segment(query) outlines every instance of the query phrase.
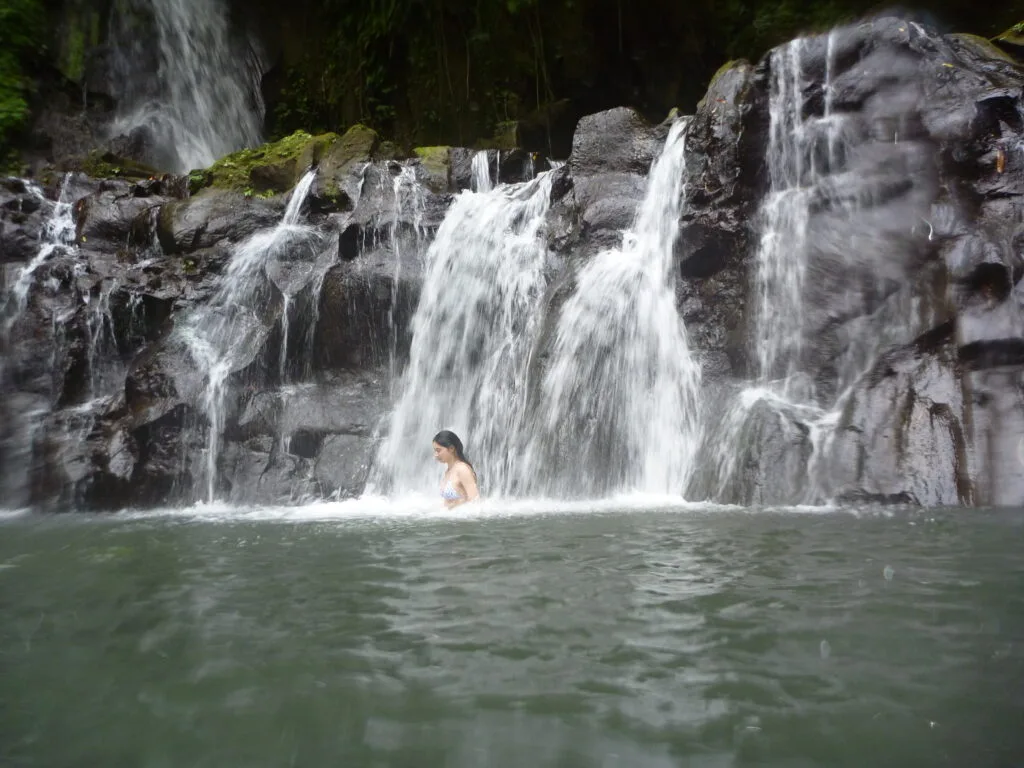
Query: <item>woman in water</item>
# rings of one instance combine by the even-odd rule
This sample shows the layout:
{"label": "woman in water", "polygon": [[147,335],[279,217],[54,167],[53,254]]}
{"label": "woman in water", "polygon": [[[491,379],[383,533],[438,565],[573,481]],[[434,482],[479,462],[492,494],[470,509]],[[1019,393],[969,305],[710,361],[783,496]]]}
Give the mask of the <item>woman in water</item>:
{"label": "woman in water", "polygon": [[466,458],[461,440],[451,431],[443,430],[433,437],[433,448],[435,459],[447,466],[441,482],[441,495],[446,507],[450,509],[467,502],[479,499],[479,493],[475,471]]}

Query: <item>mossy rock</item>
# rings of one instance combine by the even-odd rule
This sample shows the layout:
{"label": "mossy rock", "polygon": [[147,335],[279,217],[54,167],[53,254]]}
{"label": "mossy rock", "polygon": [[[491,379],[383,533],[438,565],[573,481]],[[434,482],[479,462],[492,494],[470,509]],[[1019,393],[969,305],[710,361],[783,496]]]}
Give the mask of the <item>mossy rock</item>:
{"label": "mossy rock", "polygon": [[322,155],[318,157],[320,188],[323,195],[329,199],[340,200],[342,194],[339,180],[349,173],[355,164],[370,162],[378,157],[382,147],[379,135],[373,130],[361,124],[356,124],[325,148]]}
{"label": "mossy rock", "polygon": [[237,191],[247,195],[264,195],[289,192],[312,166],[319,166],[323,192],[329,197],[333,194],[340,195],[337,179],[349,171],[353,163],[372,161],[380,144],[379,136],[371,129],[357,124],[341,136],[331,132],[314,136],[301,130],[277,141],[254,148],[241,150],[222,158],[207,169],[196,169],[189,174],[190,190],[195,193],[207,186]]}
{"label": "mossy rock", "polygon": [[704,109],[706,105],[706,101],[708,96],[726,75],[736,70],[750,69],[750,62],[745,59],[734,59],[726,62],[713,74],[709,81],[707,92],[697,105],[698,111]]}
{"label": "mossy rock", "polygon": [[89,52],[100,46],[103,40],[104,23],[100,10],[81,3],[65,3],[66,7],[62,13],[61,22],[56,34],[56,65],[61,74],[73,83],[81,84],[86,75],[86,60]]}
{"label": "mossy rock", "polygon": [[1013,63],[1014,59],[1004,50],[986,38],[971,34],[963,33],[956,33],[946,36],[950,39],[961,45],[976,55],[987,58],[991,58],[1004,60]]}
{"label": "mossy rock", "polygon": [[111,178],[134,179],[153,178],[162,175],[160,171],[142,163],[101,150],[93,150],[86,156],[69,160],[60,164],[59,170],[65,172],[81,172],[93,178]]}
{"label": "mossy rock", "polygon": [[447,192],[450,188],[451,168],[452,163],[451,154],[451,148],[447,146],[431,146],[429,147],[418,147],[413,150],[415,156],[419,159],[421,168],[424,172],[426,185],[433,191],[439,193]]}
{"label": "mossy rock", "polygon": [[1019,59],[1024,60],[1024,22],[1021,22],[1006,30],[1006,31],[992,39],[991,42],[1003,50]]}
{"label": "mossy rock", "polygon": [[190,173],[190,184],[195,191],[205,185],[247,193],[284,193],[291,189],[310,166],[319,161],[326,151],[339,140],[338,134],[330,133],[313,136],[301,130],[278,141],[239,151],[223,157],[207,169]]}

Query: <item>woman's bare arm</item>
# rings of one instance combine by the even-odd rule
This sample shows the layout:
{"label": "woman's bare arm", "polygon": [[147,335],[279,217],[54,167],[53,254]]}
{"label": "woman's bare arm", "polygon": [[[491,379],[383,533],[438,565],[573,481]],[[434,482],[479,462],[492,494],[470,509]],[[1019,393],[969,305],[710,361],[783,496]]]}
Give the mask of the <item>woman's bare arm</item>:
{"label": "woman's bare arm", "polygon": [[465,501],[474,501],[479,499],[479,491],[474,471],[468,465],[462,464],[457,469],[462,486],[466,497]]}

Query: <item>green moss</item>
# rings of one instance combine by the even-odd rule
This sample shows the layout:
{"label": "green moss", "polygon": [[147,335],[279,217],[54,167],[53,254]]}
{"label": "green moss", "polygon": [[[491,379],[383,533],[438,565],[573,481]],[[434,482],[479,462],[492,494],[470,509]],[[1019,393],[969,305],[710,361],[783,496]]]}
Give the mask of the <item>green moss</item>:
{"label": "green moss", "polygon": [[291,189],[308,167],[319,160],[329,148],[339,141],[337,134],[329,133],[313,136],[303,131],[296,132],[278,141],[250,149],[245,149],[223,157],[206,170],[193,171],[190,175],[190,187],[195,191],[203,186],[213,186],[242,192],[249,188],[259,192],[271,191],[284,192]]}
{"label": "green moss", "polygon": [[415,156],[421,160],[421,164],[426,168],[431,168],[436,170],[447,169],[450,164],[450,147],[446,146],[431,146],[429,147],[418,147],[413,150]]}
{"label": "green moss", "polygon": [[709,80],[709,87],[712,85],[727,72],[737,67],[747,65],[746,61],[742,59],[731,59],[719,67]]}
{"label": "green moss", "polygon": [[61,60],[61,73],[70,80],[74,82],[81,82],[84,75],[84,63],[86,44],[85,32],[80,28],[74,25],[68,32],[65,38],[65,46]]}
{"label": "green moss", "polygon": [[992,39],[991,43],[1019,57],[1024,51],[1024,22],[1021,22],[1008,29],[1004,32]]}
{"label": "green moss", "polygon": [[351,170],[353,164],[368,162],[380,156],[381,144],[379,136],[376,132],[362,124],[355,124],[346,133],[326,148],[319,159],[319,175],[322,194],[338,204],[344,198],[338,182]]}
{"label": "green moss", "polygon": [[317,158],[320,162],[323,175],[333,176],[346,172],[351,164],[355,162],[366,162],[374,158],[380,145],[380,138],[375,131],[361,124],[355,124],[342,136],[325,148],[321,156]]}

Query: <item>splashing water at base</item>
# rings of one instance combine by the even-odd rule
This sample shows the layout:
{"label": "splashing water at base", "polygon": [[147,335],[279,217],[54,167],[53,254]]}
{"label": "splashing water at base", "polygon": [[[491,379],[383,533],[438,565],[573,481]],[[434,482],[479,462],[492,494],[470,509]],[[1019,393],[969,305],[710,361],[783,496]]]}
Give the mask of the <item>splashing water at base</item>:
{"label": "splashing water at base", "polygon": [[[428,273],[415,319],[412,354],[395,411],[370,484],[371,493],[423,491],[431,485],[430,438],[443,427],[463,435],[470,455],[480,468],[488,494],[527,493],[554,496],[609,494],[627,490],[679,495],[685,487],[699,433],[698,405],[699,367],[690,355],[684,328],[676,310],[670,263],[682,203],[685,122],[673,125],[664,150],[655,165],[634,228],[624,236],[623,248],[598,255],[580,274],[575,294],[561,310],[548,370],[540,384],[537,408],[528,403],[530,356],[539,337],[547,248],[537,234],[549,207],[551,174],[543,174],[531,183],[500,187],[488,193],[463,193],[448,214],[428,254]],[[562,463],[555,460],[570,441],[574,447]]]}
{"label": "splashing water at base", "polygon": [[538,317],[538,306],[545,287],[543,271],[547,249],[537,232],[550,205],[551,175],[543,174],[532,182],[500,187],[486,193],[464,192],[455,200],[427,253],[427,269],[418,307],[413,320],[413,339],[409,362],[399,389],[401,393],[369,484],[369,493],[421,491],[431,486],[436,474],[429,448],[431,438],[440,428],[451,428],[464,437],[475,461],[484,469],[490,490],[505,488],[508,479],[509,437],[516,434],[521,417],[528,355]]}

